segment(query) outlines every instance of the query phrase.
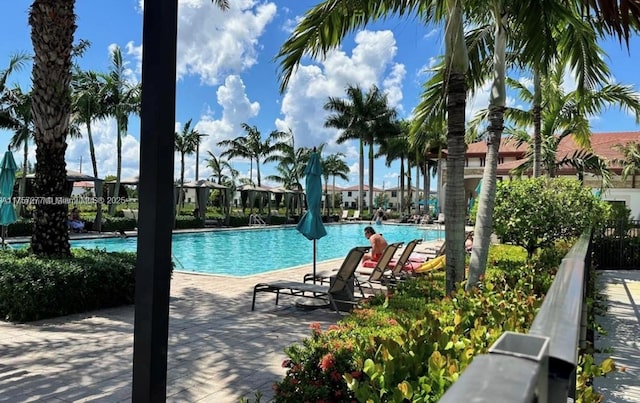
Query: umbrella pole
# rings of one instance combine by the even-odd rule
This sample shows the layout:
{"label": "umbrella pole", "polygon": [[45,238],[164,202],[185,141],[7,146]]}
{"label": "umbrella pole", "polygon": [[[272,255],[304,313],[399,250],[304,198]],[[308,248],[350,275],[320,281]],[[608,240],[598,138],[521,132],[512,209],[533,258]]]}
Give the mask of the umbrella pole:
{"label": "umbrella pole", "polygon": [[316,284],[316,250],[317,252],[316,245],[316,241],[314,238],[313,243],[313,284]]}

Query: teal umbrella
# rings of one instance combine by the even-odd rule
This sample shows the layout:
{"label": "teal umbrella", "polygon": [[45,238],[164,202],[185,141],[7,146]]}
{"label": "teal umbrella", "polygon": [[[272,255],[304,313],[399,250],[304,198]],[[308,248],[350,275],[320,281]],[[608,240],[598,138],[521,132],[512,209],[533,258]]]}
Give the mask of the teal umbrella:
{"label": "teal umbrella", "polygon": [[319,154],[315,150],[311,154],[309,162],[305,169],[306,181],[306,193],[308,209],[301,219],[297,226],[297,230],[301,233],[308,239],[313,241],[313,276],[315,284],[316,266],[316,240],[317,240],[327,235],[326,230],[323,224],[320,210],[322,194],[322,182],[321,184],[322,170]]}
{"label": "teal umbrella", "polygon": [[470,213],[475,203],[476,199],[478,199],[481,191],[482,185],[482,180],[480,180],[474,191],[475,197],[473,196],[470,198],[468,210]]}
{"label": "teal umbrella", "polygon": [[4,241],[6,238],[6,226],[13,223],[17,220],[14,207],[11,200],[13,192],[13,188],[15,183],[15,174],[17,170],[17,166],[13,157],[13,153],[10,151],[6,151],[0,164],[0,224],[2,227],[2,240],[3,246],[5,245]]}

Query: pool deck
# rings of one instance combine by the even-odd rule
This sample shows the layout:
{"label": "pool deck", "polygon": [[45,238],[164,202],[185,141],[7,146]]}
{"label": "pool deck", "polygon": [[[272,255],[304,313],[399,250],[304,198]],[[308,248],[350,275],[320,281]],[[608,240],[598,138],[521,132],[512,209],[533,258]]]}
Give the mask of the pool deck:
{"label": "pool deck", "polygon": [[[273,396],[272,385],[284,376],[286,370],[280,366],[285,358],[284,348],[310,335],[310,323],[319,322],[323,328],[340,320],[342,315],[328,309],[309,310],[297,308],[293,297],[282,295],[279,306],[275,306],[275,294],[258,293],[255,311],[251,311],[252,289],[256,283],[280,280],[299,280],[313,268],[306,266],[240,278],[175,272],[171,284],[167,388],[167,402],[238,402],[241,397],[253,399],[255,392],[260,390],[266,402]],[[131,402],[134,316],[133,305],[21,324],[0,322],[0,402]],[[322,271],[340,267],[341,259],[318,263],[317,270]],[[434,242],[425,243],[418,248],[433,246]]]}
{"label": "pool deck", "polygon": [[[266,293],[257,296],[256,311],[251,311],[252,286],[259,282],[278,280],[300,280],[311,268],[304,267],[243,278],[178,273],[174,274],[171,287],[169,335],[167,402],[238,402],[241,397],[253,398],[255,391],[261,391],[267,399],[273,396],[272,383],[283,378],[286,370],[280,366],[285,357],[284,348],[310,335],[310,323],[319,322],[324,329],[342,316],[327,309],[303,310],[296,308],[292,297],[281,297],[280,306],[275,306],[275,294]],[[22,324],[0,323],[0,402],[21,402],[36,401],[59,402],[131,402],[134,308],[128,306]],[[336,268],[339,262],[318,264],[318,269]]]}

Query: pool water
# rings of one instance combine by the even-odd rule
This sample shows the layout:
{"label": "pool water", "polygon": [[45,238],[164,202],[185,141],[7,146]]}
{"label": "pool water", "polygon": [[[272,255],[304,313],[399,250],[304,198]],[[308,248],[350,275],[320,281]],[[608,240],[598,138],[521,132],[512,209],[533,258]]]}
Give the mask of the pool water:
{"label": "pool water", "polygon": [[[313,241],[308,240],[294,228],[262,228],[257,229],[237,229],[233,230],[177,234],[173,234],[172,252],[176,266],[176,270],[183,271],[236,276],[245,276],[313,263]],[[317,241],[317,262],[344,257],[352,247],[369,244],[363,233],[364,228],[369,224],[326,225],[327,236]],[[417,226],[384,224],[375,226],[376,231],[383,234],[387,242],[406,242],[418,238],[427,241],[445,237],[443,231],[419,229]],[[72,247],[97,248],[109,251],[128,251],[135,252],[137,248],[137,239],[131,238],[112,238],[85,240],[75,240],[71,242]]]}

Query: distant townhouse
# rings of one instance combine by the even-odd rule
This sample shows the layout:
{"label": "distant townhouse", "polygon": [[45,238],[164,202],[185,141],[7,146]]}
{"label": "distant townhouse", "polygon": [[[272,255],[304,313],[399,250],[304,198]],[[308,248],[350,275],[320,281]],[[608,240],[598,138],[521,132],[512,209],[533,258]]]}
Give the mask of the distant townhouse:
{"label": "distant townhouse", "polygon": [[[613,174],[611,187],[601,195],[602,199],[614,203],[622,203],[631,210],[632,217],[636,220],[640,219],[640,188],[638,188],[636,175],[632,175],[624,182],[621,177],[622,166],[614,164],[614,160],[623,158],[621,152],[615,146],[630,143],[636,144],[640,143],[640,132],[611,132],[607,133],[593,133],[591,137],[591,151],[607,161],[607,166]],[[482,177],[486,161],[486,155],[487,147],[485,142],[477,142],[469,145],[465,155],[464,184],[466,198],[476,197],[475,190]],[[525,155],[528,149],[528,145],[517,146],[517,142],[513,138],[503,137],[501,141],[497,174],[497,180],[510,180],[515,176],[510,171],[525,162]],[[568,166],[561,166],[556,172],[556,176],[568,176],[575,177],[580,174],[585,186],[595,189],[600,189],[601,178],[593,173],[579,173],[575,168]],[[556,156],[557,161],[573,155],[575,151],[580,150],[571,137],[567,136],[560,142]],[[447,180],[446,164],[444,163],[438,189],[440,203],[443,207],[446,202],[444,197]],[[532,172],[528,171],[525,175],[532,176]]]}

